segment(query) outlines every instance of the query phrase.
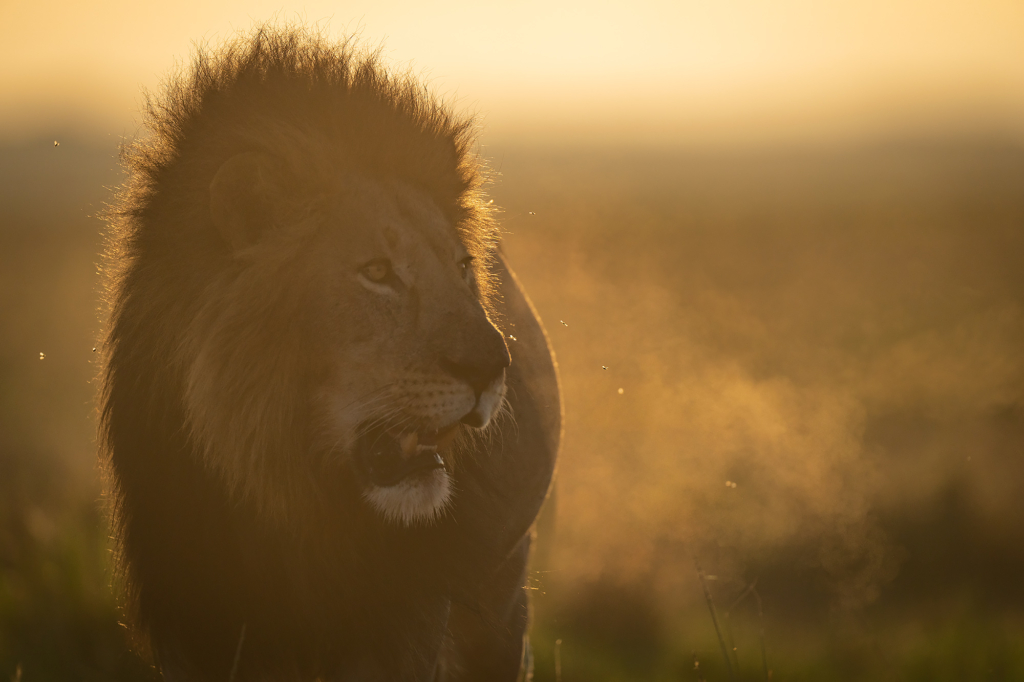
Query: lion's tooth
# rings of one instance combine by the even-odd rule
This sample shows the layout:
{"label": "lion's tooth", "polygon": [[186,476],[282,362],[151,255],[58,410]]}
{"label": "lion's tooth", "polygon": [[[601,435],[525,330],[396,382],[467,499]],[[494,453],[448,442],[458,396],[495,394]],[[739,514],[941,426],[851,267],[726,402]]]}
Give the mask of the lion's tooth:
{"label": "lion's tooth", "polygon": [[417,451],[419,440],[418,434],[415,430],[402,436],[399,440],[400,446],[403,454],[407,457],[414,455]]}

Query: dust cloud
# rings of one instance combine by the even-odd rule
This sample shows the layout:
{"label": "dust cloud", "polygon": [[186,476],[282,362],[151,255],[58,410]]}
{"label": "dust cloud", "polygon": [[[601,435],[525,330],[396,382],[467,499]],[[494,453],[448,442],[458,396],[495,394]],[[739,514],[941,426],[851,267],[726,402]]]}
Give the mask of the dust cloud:
{"label": "dust cloud", "polygon": [[998,149],[893,147],[817,155],[754,155],[734,158],[631,156],[597,162],[564,156],[535,161],[505,160],[498,192],[508,192],[506,249],[547,324],[560,363],[567,415],[550,550],[539,567],[547,591],[569,595],[592,583],[653,587],[661,608],[669,612],[701,599],[691,558],[699,558],[727,595],[739,593],[756,578],[803,570],[821,589],[822,607],[842,613],[872,604],[903,569],[916,571],[896,519],[926,515],[952,487],[963,490],[977,519],[1021,518],[1024,355],[1022,157]]}

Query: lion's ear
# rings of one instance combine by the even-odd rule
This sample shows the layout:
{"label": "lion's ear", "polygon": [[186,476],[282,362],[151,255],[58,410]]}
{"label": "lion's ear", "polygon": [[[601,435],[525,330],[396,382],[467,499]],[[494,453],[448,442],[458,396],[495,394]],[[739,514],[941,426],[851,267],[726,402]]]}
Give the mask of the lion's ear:
{"label": "lion's ear", "polygon": [[273,222],[273,198],[277,192],[280,178],[275,160],[270,155],[260,152],[246,152],[232,157],[221,166],[210,185],[210,210],[213,222],[225,240],[236,252],[253,244]]}

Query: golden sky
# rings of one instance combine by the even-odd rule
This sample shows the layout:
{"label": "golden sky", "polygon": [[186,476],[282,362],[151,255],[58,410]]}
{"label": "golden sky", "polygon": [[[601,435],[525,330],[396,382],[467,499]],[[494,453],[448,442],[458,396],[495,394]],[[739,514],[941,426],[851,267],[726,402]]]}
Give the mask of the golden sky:
{"label": "golden sky", "polygon": [[680,0],[674,1],[527,0],[515,2],[417,1],[284,2],[269,0],[181,0],[163,3],[111,0],[91,3],[1,0],[4,4],[0,31],[0,140],[60,134],[124,134],[136,131],[141,89],[153,89],[201,41],[216,43],[265,19],[319,23],[335,36],[358,30],[367,45],[384,44],[386,57],[427,77],[436,91],[481,114],[489,138],[590,143],[720,145],[786,141],[829,141],[885,134],[998,133],[1024,139],[1024,0],[885,0]]}

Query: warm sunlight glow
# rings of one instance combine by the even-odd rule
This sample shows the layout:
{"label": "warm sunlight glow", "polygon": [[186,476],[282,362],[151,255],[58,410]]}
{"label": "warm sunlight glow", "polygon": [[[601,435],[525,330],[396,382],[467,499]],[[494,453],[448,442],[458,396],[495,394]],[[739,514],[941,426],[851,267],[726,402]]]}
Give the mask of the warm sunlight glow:
{"label": "warm sunlight glow", "polygon": [[[1024,0],[180,0],[176,2],[7,0],[0,24],[0,680],[154,682],[158,672],[129,649],[130,598],[152,577],[147,604],[166,607],[187,644],[210,655],[209,680],[275,679],[269,660],[290,679],[444,680],[472,654],[504,660],[509,676],[454,673],[458,680],[509,679],[521,659],[536,682],[655,680],[1024,680]],[[204,44],[214,50],[260,26],[319,28],[330,41],[354,38],[392,70],[408,71],[455,111],[478,114],[480,148],[461,148],[443,116],[424,120],[348,90],[318,89],[336,70],[311,70],[313,80],[251,78],[251,90],[201,78],[197,99],[164,98],[161,90]],[[155,663],[176,681],[175,647],[153,626]],[[148,91],[171,112],[148,133],[140,112]],[[487,291],[488,269],[502,280],[489,315],[473,297]],[[500,255],[530,298],[525,301],[484,247],[500,243]],[[555,377],[531,310],[541,319],[559,370]],[[386,667],[421,664],[423,675],[377,674]],[[518,656],[528,619],[532,658]]]}
{"label": "warm sunlight glow", "polygon": [[892,132],[1020,134],[1024,129],[1024,5],[1008,0],[977,3],[914,0],[816,3],[804,0],[716,2],[529,2],[510,4],[457,2],[323,2],[293,3],[224,1],[159,4],[115,0],[96,4],[40,2],[8,7],[0,34],[0,136],[10,139],[45,134],[49,131],[134,133],[141,88],[158,88],[161,78],[191,53],[193,43],[218,42],[263,20],[317,22],[334,36],[357,31],[368,46],[383,45],[387,59],[426,75],[433,87],[483,115],[489,139],[510,138],[585,143],[706,144],[839,139]]}

